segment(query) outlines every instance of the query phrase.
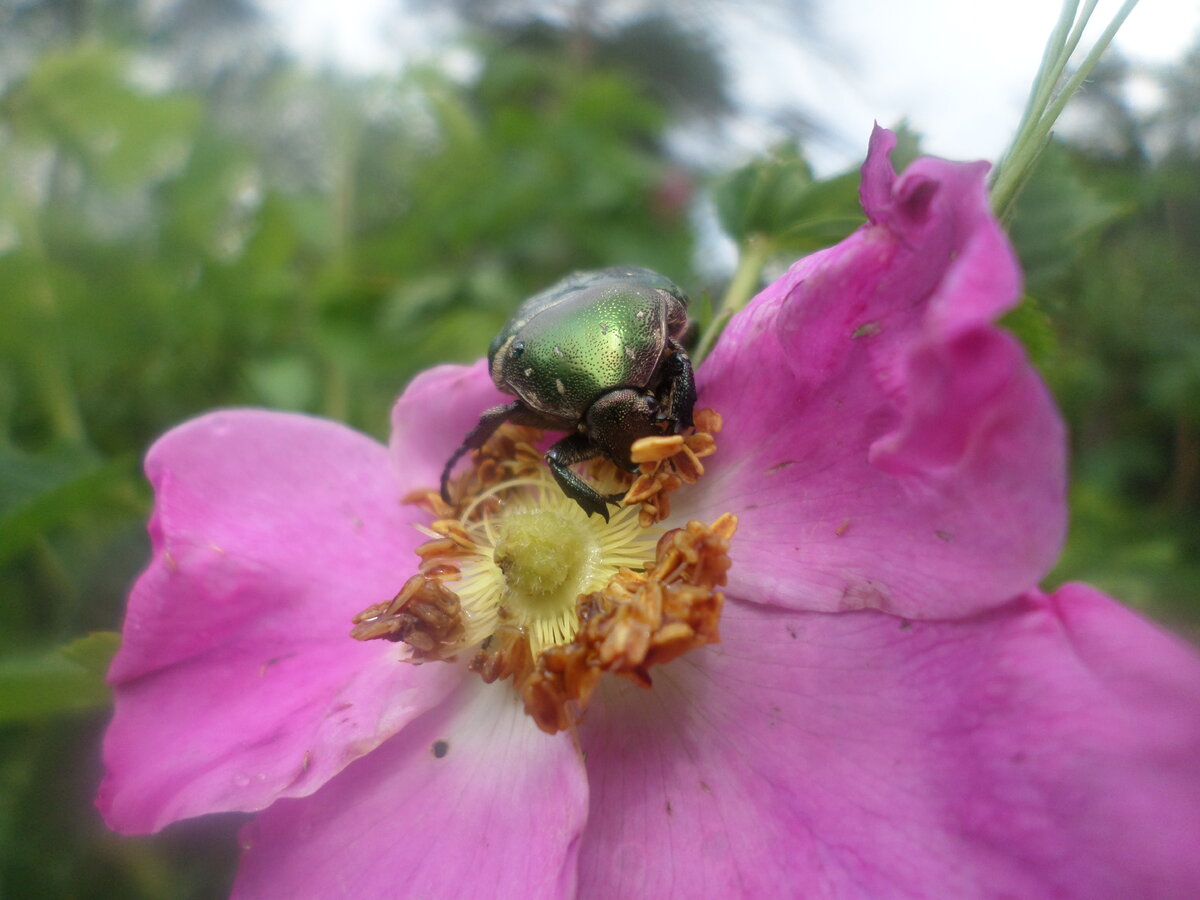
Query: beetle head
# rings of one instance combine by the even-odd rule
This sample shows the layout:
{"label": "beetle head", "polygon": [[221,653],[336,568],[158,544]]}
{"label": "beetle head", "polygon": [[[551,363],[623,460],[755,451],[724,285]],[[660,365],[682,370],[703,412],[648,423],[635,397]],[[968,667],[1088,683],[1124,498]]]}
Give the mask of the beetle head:
{"label": "beetle head", "polygon": [[630,445],[640,438],[663,433],[656,420],[659,407],[658,401],[651,392],[627,388],[622,388],[608,392],[592,403],[585,416],[590,440],[619,466],[629,471],[635,471],[636,467],[630,457]]}

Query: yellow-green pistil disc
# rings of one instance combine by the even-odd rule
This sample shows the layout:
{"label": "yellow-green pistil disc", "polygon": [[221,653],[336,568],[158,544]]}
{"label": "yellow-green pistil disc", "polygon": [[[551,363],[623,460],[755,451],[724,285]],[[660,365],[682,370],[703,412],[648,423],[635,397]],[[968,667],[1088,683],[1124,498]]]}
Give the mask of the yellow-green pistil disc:
{"label": "yellow-green pistil disc", "polygon": [[576,588],[588,549],[587,532],[561,508],[542,513],[530,510],[515,511],[496,522],[497,537],[492,558],[503,574],[507,585],[506,596],[517,609],[523,608],[535,615],[553,611],[579,593]]}
{"label": "yellow-green pistil disc", "polygon": [[[534,658],[545,648],[572,640],[578,627],[576,601],[580,595],[602,589],[621,567],[640,568],[652,557],[659,532],[639,527],[636,507],[619,509],[607,523],[600,516],[587,516],[574,501],[567,498],[547,474],[498,484],[482,495],[464,512],[463,524],[475,548],[461,568],[461,580],[450,585],[460,597],[470,641],[482,641],[504,620],[526,628]],[[477,521],[470,520],[476,506],[493,496],[504,496],[502,509]]]}

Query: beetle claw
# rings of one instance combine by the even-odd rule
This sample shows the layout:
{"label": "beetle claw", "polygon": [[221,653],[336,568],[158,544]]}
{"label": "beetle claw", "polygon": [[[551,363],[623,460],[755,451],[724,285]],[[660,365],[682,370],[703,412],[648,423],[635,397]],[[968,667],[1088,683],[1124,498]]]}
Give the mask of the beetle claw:
{"label": "beetle claw", "polygon": [[589,517],[593,514],[599,514],[606,523],[610,520],[609,503],[618,504],[624,495],[601,495],[589,489],[587,494],[565,491],[583,510]]}

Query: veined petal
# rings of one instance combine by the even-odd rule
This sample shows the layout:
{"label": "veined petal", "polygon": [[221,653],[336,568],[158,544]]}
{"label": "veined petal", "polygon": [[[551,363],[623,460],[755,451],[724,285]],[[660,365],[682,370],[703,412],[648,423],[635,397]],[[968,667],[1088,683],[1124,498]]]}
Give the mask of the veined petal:
{"label": "veined petal", "polygon": [[457,680],[445,667],[416,668],[399,661],[403,651],[395,645],[358,643],[348,637],[352,617],[367,605],[391,597],[407,579],[418,534],[407,524],[382,446],[342,425],[299,415],[244,410],[214,413],[180,426],[160,439],[149,452],[145,466],[157,494],[150,528],[155,556],[132,592],[121,645],[108,676],[115,690],[115,716],[103,743],[107,774],[96,801],[110,826],[124,832],[151,832],[174,820],[207,812],[261,809],[280,796],[305,795],[439,701]]}
{"label": "veined petal", "polygon": [[738,596],[794,608],[827,611],[872,608],[924,619],[970,614],[1016,595],[1043,576],[1058,554],[1065,527],[1064,429],[1050,397],[1015,340],[991,321],[1019,298],[1019,275],[1011,250],[988,210],[983,167],[922,158],[897,180],[885,158],[892,139],[877,131],[864,172],[862,195],[871,222],[838,246],[800,261],[735,317],[698,375],[701,406],[715,407],[727,424],[700,488],[677,494],[677,517],[709,519],[730,510],[741,520],[729,588]]}
{"label": "veined petal", "polygon": [[721,624],[723,643],[656,672],[653,691],[615,683],[591,710],[580,734],[589,769],[592,807],[580,857],[580,896],[1069,897],[1189,897],[1200,879],[1200,660],[1193,652],[1101,594],[1083,586],[1067,586],[1050,598],[1034,593],[968,620],[908,622],[871,611],[839,614],[801,613],[730,601]]}
{"label": "veined petal", "polygon": [[572,897],[575,893],[577,852],[587,810],[587,784],[582,761],[568,735],[551,738],[537,730],[510,689],[473,680],[464,683],[458,693],[363,760],[356,762],[311,798],[279,801],[243,830],[244,854],[234,890],[234,898],[294,898],[487,897],[523,899]]}

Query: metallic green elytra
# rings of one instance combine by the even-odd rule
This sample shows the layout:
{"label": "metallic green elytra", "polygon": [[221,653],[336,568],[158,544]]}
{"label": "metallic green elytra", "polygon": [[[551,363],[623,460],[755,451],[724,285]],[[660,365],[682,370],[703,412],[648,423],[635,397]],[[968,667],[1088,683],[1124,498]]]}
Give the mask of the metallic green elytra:
{"label": "metallic green elytra", "polygon": [[488,356],[490,374],[498,389],[517,398],[511,403],[488,409],[447,463],[441,476],[441,494],[449,503],[448,482],[453,466],[466,451],[480,447],[504,421],[570,433],[547,450],[546,462],[563,491],[588,512],[608,517],[608,505],[620,497],[601,495],[569,468],[576,463],[602,454],[627,471],[637,471],[630,458],[630,445],[639,438],[691,428],[695,391],[691,362],[679,341],[687,326],[687,297],[679,287],[660,274],[638,267],[618,267],[574,274],[525,301],[490,345]]}

